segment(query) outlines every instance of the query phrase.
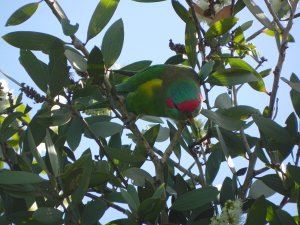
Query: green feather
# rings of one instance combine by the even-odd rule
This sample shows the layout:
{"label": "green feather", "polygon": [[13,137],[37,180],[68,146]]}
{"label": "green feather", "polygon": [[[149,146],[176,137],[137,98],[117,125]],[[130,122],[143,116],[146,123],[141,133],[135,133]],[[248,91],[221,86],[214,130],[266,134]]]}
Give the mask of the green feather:
{"label": "green feather", "polygon": [[[185,120],[198,114],[200,110],[200,106],[192,112],[181,112],[175,105],[192,100],[196,100],[199,98],[200,88],[196,72],[190,68],[181,66],[167,65],[156,65],[150,67],[143,71],[136,74],[128,79],[124,82],[116,86],[116,91],[120,94],[126,94],[126,107],[129,112],[132,112],[138,115],[142,114],[163,117],[169,117],[178,120]],[[175,103],[174,107],[170,107],[167,103],[168,99]]]}

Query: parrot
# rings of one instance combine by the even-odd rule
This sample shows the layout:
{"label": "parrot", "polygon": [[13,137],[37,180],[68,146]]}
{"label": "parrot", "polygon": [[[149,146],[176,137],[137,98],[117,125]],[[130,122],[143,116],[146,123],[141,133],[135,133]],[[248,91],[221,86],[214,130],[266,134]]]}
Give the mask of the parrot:
{"label": "parrot", "polygon": [[125,106],[128,112],[137,115],[145,115],[169,118],[178,121],[185,121],[189,120],[192,121],[200,112],[202,104],[202,97],[200,89],[200,84],[196,72],[189,67],[176,65],[158,64],[149,67],[133,75],[123,82],[115,86],[118,94],[125,96]]}

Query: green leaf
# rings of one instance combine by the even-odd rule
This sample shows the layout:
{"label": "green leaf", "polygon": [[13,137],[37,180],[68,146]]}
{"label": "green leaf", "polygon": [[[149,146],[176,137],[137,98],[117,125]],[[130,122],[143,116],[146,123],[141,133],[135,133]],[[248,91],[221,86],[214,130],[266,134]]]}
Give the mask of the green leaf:
{"label": "green leaf", "polygon": [[296,183],[300,184],[300,167],[298,166],[296,166],[289,164],[287,165],[287,169],[289,173],[292,178]]}
{"label": "green leaf", "polygon": [[255,114],[260,115],[260,111],[257,109],[250,106],[244,105],[237,105],[239,106],[232,107],[225,110],[221,113],[225,116],[227,116],[235,119],[244,120],[248,119],[251,116]]}
{"label": "green leaf", "polygon": [[140,60],[142,61],[138,61],[125,66],[120,69],[120,71],[127,71],[138,72],[143,70],[147,68],[151,65],[152,61],[148,60]]}
{"label": "green leaf", "polygon": [[160,213],[163,209],[165,206],[165,201],[164,201],[159,198],[148,198],[141,203],[138,209],[138,216],[145,221],[149,221],[154,222],[158,217]]}
{"label": "green leaf", "polygon": [[264,183],[263,181],[259,180],[255,180],[253,184],[251,186],[249,193],[249,197],[255,199],[257,199],[263,196],[266,198],[267,198],[275,194],[276,192]]}
{"label": "green leaf", "polygon": [[269,154],[277,154],[273,156],[271,155],[270,155],[275,162],[275,164],[277,160],[282,161],[284,159],[290,154],[292,150],[294,145],[293,140],[287,129],[286,129],[282,127],[278,124],[270,119],[260,116],[256,115],[252,115],[253,118],[260,131],[264,146],[267,150]]}
{"label": "green leaf", "polygon": [[146,181],[151,182],[149,183],[154,184],[154,180],[150,174],[144,170],[139,168],[133,167],[128,169],[127,169],[124,174],[127,177],[133,180],[135,185],[142,187],[144,187]]}
{"label": "green leaf", "polygon": [[164,0],[131,0],[137,2],[148,3],[157,2],[166,1]]}
{"label": "green leaf", "polygon": [[215,61],[211,61],[213,60],[209,61],[202,65],[202,66],[200,70],[199,76],[201,80],[202,81],[203,81],[212,73],[214,65],[215,65]]}
{"label": "green leaf", "polygon": [[90,76],[93,77],[93,81],[95,84],[99,84],[103,81],[104,75],[104,65],[103,56],[101,50],[96,46],[94,46],[88,57],[87,66],[87,70]]}
{"label": "green leaf", "polygon": [[227,200],[235,200],[235,193],[233,181],[231,178],[227,177],[226,177],[223,182],[220,193],[220,203],[222,207],[224,206]]}
{"label": "green leaf", "polygon": [[265,92],[266,92],[266,88],[261,76],[256,70],[243,60],[238,58],[231,58],[228,60],[231,67],[232,68],[240,69],[244,69],[252,73],[257,79],[257,81],[253,82],[249,82],[249,85],[254,89],[258,91]]}
{"label": "green leaf", "polygon": [[52,47],[50,50],[49,59],[49,74],[50,72],[49,87],[51,96],[54,97],[58,95],[66,84],[68,80],[68,74],[67,59],[65,55],[64,54],[64,48],[61,42],[56,42]]}
{"label": "green leaf", "polygon": [[243,0],[244,3],[252,14],[256,17],[257,20],[265,26],[265,27],[270,29],[271,30],[275,30],[275,28],[271,21],[269,20],[259,6],[252,0]]}
{"label": "green leaf", "polygon": [[100,199],[96,199],[98,200],[88,202],[85,206],[82,214],[81,219],[82,224],[87,225],[93,225],[97,223],[104,214],[108,208],[107,204],[102,200]]}
{"label": "green leaf", "polygon": [[[282,225],[297,225],[292,216],[287,212],[281,209],[277,209],[275,210],[276,220]],[[272,223],[274,221],[271,221],[271,225]]]}
{"label": "green leaf", "polygon": [[67,123],[71,120],[71,112],[66,107],[62,107],[58,109],[53,109],[51,112],[50,109],[46,109],[40,112],[36,117],[39,123],[44,125],[47,126],[58,126],[63,125]]}
{"label": "green leaf", "polygon": [[262,78],[264,78],[271,74],[272,70],[273,69],[267,69],[265,70],[264,70],[260,72],[259,73]]}
{"label": "green leaf", "polygon": [[264,197],[261,197],[257,199],[252,205],[247,216],[246,222],[245,225],[250,225],[265,224],[268,204]]}
{"label": "green leaf", "polygon": [[[293,106],[295,111],[299,118],[300,116],[300,93],[294,89],[293,88],[290,92],[290,95]],[[290,78],[290,82],[296,83],[300,83],[299,79],[293,72]]]}
{"label": "green leaf", "polygon": [[235,15],[242,10],[245,6],[244,2],[242,1],[244,0],[238,0],[234,6],[233,9],[233,15]]}
{"label": "green leaf", "polygon": [[219,193],[216,187],[204,187],[202,188],[193,190],[189,192],[183,194],[178,197],[173,204],[171,208],[178,211],[185,211],[195,209],[205,205],[215,200],[216,200],[216,198]]}
{"label": "green leaf", "polygon": [[71,121],[68,130],[66,140],[68,144],[72,150],[77,150],[75,149],[79,146],[81,139],[83,131],[84,133],[84,129],[82,126],[80,119],[76,117],[73,117]]}
{"label": "green leaf", "polygon": [[58,176],[61,171],[60,165],[60,158],[58,154],[57,155],[57,150],[56,150],[50,134],[48,128],[46,131],[45,142],[46,148],[49,156],[50,162],[52,169],[53,174],[56,178]]}
{"label": "green leaf", "polygon": [[83,155],[72,165],[74,165],[73,169],[81,168],[82,172],[81,176],[77,177],[80,179],[73,180],[74,183],[72,184],[76,186],[76,190],[72,193],[72,202],[75,204],[79,204],[85,195],[88,189],[89,184],[92,171],[93,167],[93,163],[90,152]]}
{"label": "green leaf", "polygon": [[[25,146],[28,147],[31,152],[35,158],[38,163],[38,164],[44,171],[48,173],[48,169],[47,168],[44,160],[41,156],[38,150],[36,145],[36,141],[34,138],[34,137],[37,138],[37,136],[32,134],[31,130],[32,128],[34,132],[39,132],[43,135],[44,134],[43,130],[38,130],[34,129],[34,127],[33,123],[30,123],[30,127],[26,130],[24,141]],[[40,143],[39,141],[38,144]]]}
{"label": "green leaf", "polygon": [[38,32],[22,31],[15,31],[17,32],[12,32],[7,34],[2,37],[6,42],[13,46],[21,49],[36,50],[40,51],[49,52],[54,42],[58,42],[63,43],[63,41],[56,37],[48,34]]}
{"label": "green leaf", "polygon": [[184,59],[182,54],[177,54],[173,56],[172,56],[166,60],[164,64],[177,65],[182,63],[186,60]]}
{"label": "green leaf", "polygon": [[224,158],[221,148],[216,148],[212,147],[212,152],[208,158],[207,162],[206,163],[205,172],[206,182],[211,185],[217,175],[220,168],[221,163],[223,158]]}
{"label": "green leaf", "polygon": [[264,176],[259,178],[259,180],[260,180],[269,187],[273,190],[277,192],[282,195],[287,196],[289,196],[289,192],[285,189],[283,182],[280,177],[276,174],[268,174]]}
{"label": "green leaf", "polygon": [[[8,114],[8,115],[3,121],[3,122],[1,121],[2,125],[1,123],[0,130],[0,134],[3,135],[3,133],[12,125],[13,127],[14,122],[19,118],[21,118],[24,114],[20,112],[15,112]],[[1,137],[0,140],[2,139]],[[6,141],[5,139],[4,141]]]}
{"label": "green leaf", "polygon": [[243,31],[245,31],[251,27],[253,23],[252,19],[251,21],[248,21],[242,24],[240,27],[242,30]]}
{"label": "green leaf", "polygon": [[110,68],[116,61],[120,55],[122,50],[124,39],[124,27],[122,19],[119,19],[109,27],[103,38],[102,45],[101,47],[104,59],[104,61],[106,68]]}
{"label": "green leaf", "polygon": [[[123,130],[123,126],[119,124],[112,122],[98,122],[90,124],[91,129],[93,130],[95,134],[99,137],[105,138],[113,135],[122,131]],[[86,135],[88,135],[87,133]]]}
{"label": "green leaf", "polygon": [[44,182],[47,180],[45,180],[36,174],[28,172],[22,171],[10,171],[4,170],[0,172],[0,184],[11,185],[13,184],[17,185],[26,184],[31,184]]}
{"label": "green leaf", "polygon": [[30,3],[23,6],[17,10],[10,16],[5,25],[5,26],[9,26],[18,25],[24,22],[30,18],[35,12],[37,9],[39,5],[39,2],[35,3]]}
{"label": "green leaf", "polygon": [[197,62],[197,53],[196,49],[197,45],[196,30],[194,23],[191,22],[186,24],[185,33],[185,48],[188,59],[190,66],[194,68]]}
{"label": "green leaf", "polygon": [[221,109],[227,109],[231,107],[232,107],[232,101],[230,97],[227,93],[223,93],[223,94],[218,95],[216,99],[215,100],[214,107]]}
{"label": "green leaf", "polygon": [[185,7],[179,2],[177,1],[179,0],[172,0],[172,4],[173,8],[179,17],[186,23],[190,23],[191,21],[191,16]]}
{"label": "green leaf", "polygon": [[143,162],[145,160],[144,157],[137,154],[133,154],[133,151],[132,151],[128,149],[124,149],[114,148],[110,147],[108,150],[108,154],[113,158],[118,160],[122,162],[130,163],[139,162]]}
{"label": "green leaf", "polygon": [[38,59],[37,58],[31,51],[21,49],[20,52],[20,56],[19,61],[35,84],[44,92],[47,92],[47,88],[49,77],[48,67],[45,63]]}
{"label": "green leaf", "polygon": [[[291,88],[299,93],[300,93],[300,82],[292,82],[283,77],[281,79],[291,87]],[[295,73],[294,76],[296,76]]]}
{"label": "green leaf", "polygon": [[242,69],[231,68],[220,71],[217,71],[211,74],[207,81],[208,82],[213,85],[224,86],[231,86],[239,84],[247,83],[255,81],[259,81],[258,80],[255,75],[247,70],[243,69]]}
{"label": "green leaf", "polygon": [[103,30],[103,28],[107,25],[114,13],[118,5],[119,1],[120,0],[101,0],[98,4],[95,10],[89,23],[89,25],[87,33],[87,42],[92,38],[94,37]]}
{"label": "green leaf", "polygon": [[[265,29],[264,28],[263,33],[269,36],[273,37],[275,36],[274,31],[273,31],[269,29]],[[293,43],[295,42],[295,40],[293,36],[289,33],[287,37],[287,41]],[[280,34],[279,37],[281,41],[282,39],[282,35]],[[281,32],[277,32],[279,33]]]}
{"label": "green leaf", "polygon": [[79,72],[85,73],[87,70],[87,63],[85,58],[76,50],[75,49],[68,46],[65,46],[65,51],[64,53],[70,63],[75,70]]}
{"label": "green leaf", "polygon": [[140,119],[148,122],[155,123],[159,123],[161,124],[165,122],[159,117],[153,116],[144,115],[138,118]]}
{"label": "green leaf", "polygon": [[238,19],[239,18],[233,17],[229,18],[228,18],[220,20],[216,22],[209,28],[205,34],[205,38],[207,39],[211,39],[215,37],[220,36],[226,33],[237,23]]}
{"label": "green leaf", "polygon": [[79,28],[79,24],[77,22],[75,25],[71,25],[69,20],[67,19],[62,19],[61,22],[62,27],[63,31],[63,33],[67,36],[71,36],[75,34]]}
{"label": "green leaf", "polygon": [[62,220],[63,212],[55,208],[49,207],[40,207],[32,214],[33,219],[41,223],[46,224],[61,224],[62,222]]}
{"label": "green leaf", "polygon": [[272,139],[276,140],[281,143],[288,144],[292,143],[290,136],[286,129],[285,129],[278,124],[272,120],[268,118],[263,117],[258,115],[252,115],[254,121],[258,127],[260,131],[268,137],[272,138]]}
{"label": "green leaf", "polygon": [[243,126],[244,122],[240,121],[223,115],[218,112],[214,112],[209,110],[203,109],[202,108],[201,114],[203,115],[221,127],[227,130],[238,130]]}
{"label": "green leaf", "polygon": [[128,184],[127,191],[121,189],[121,193],[123,198],[127,203],[129,207],[133,212],[137,211],[138,208],[140,204],[139,200],[138,195],[134,186]]}

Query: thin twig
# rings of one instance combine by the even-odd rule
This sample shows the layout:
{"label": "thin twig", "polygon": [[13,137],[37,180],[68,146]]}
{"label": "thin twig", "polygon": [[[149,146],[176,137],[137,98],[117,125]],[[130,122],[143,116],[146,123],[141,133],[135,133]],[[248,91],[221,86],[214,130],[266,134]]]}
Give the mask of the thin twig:
{"label": "thin twig", "polygon": [[202,167],[202,164],[201,164],[197,155],[192,155],[196,163],[199,173],[200,181],[202,182],[200,182],[203,187],[205,187],[207,185],[206,182],[204,171]]}
{"label": "thin twig", "polygon": [[117,210],[122,213],[127,215],[128,213],[129,212],[125,209],[121,207],[120,206],[113,203],[104,198],[100,197],[97,196],[91,193],[87,192],[85,195],[90,198],[94,200],[100,199],[104,201],[108,206],[113,208]]}
{"label": "thin twig", "polygon": [[[67,16],[59,4],[56,0],[44,0],[44,1],[49,7],[60,23],[64,20],[69,20]],[[70,36],[72,40],[72,45],[73,43],[74,47],[81,51],[85,56],[86,57],[88,57],[89,53],[87,49],[85,47],[82,41],[81,41],[77,38],[75,34],[74,34]]]}
{"label": "thin twig", "polygon": [[190,178],[191,178],[194,183],[197,183],[202,181],[198,178],[200,177],[194,174],[190,171],[185,168],[179,163],[176,162],[169,158],[168,160],[171,161],[172,164],[180,171],[185,175],[186,175]]}
{"label": "thin twig", "polygon": [[171,154],[172,154],[173,150],[178,142],[184,128],[184,124],[183,123],[179,123],[178,128],[178,129],[175,134],[169,145],[165,151],[161,159],[161,163],[164,164],[166,163]]}
{"label": "thin twig", "polygon": [[[278,26],[280,30],[283,30],[284,28],[281,23],[278,17],[274,11],[272,6],[269,0],[264,0],[265,3],[267,7],[275,22],[277,26]],[[276,32],[275,30],[274,32]]]}
{"label": "thin twig", "polygon": [[77,116],[77,117],[81,122],[85,129],[86,129],[93,139],[101,149],[104,154],[108,160],[112,165],[117,174],[117,175],[125,186],[126,188],[128,185],[128,183],[123,176],[119,170],[119,168],[115,164],[113,158],[111,158],[107,151],[107,149],[106,147],[94,132],[89,125],[80,114],[80,113],[73,108],[74,107],[69,107],[72,113]]}

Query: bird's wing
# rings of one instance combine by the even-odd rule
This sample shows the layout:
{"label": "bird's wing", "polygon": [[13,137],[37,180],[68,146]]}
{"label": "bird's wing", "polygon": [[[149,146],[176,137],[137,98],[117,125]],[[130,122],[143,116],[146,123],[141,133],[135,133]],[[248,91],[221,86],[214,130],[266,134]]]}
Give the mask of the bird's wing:
{"label": "bird's wing", "polygon": [[134,91],[140,86],[152,80],[162,79],[163,74],[166,68],[166,65],[154,65],[156,66],[152,66],[142,71],[127,79],[127,80],[120,84],[116,85],[116,91],[126,93]]}

